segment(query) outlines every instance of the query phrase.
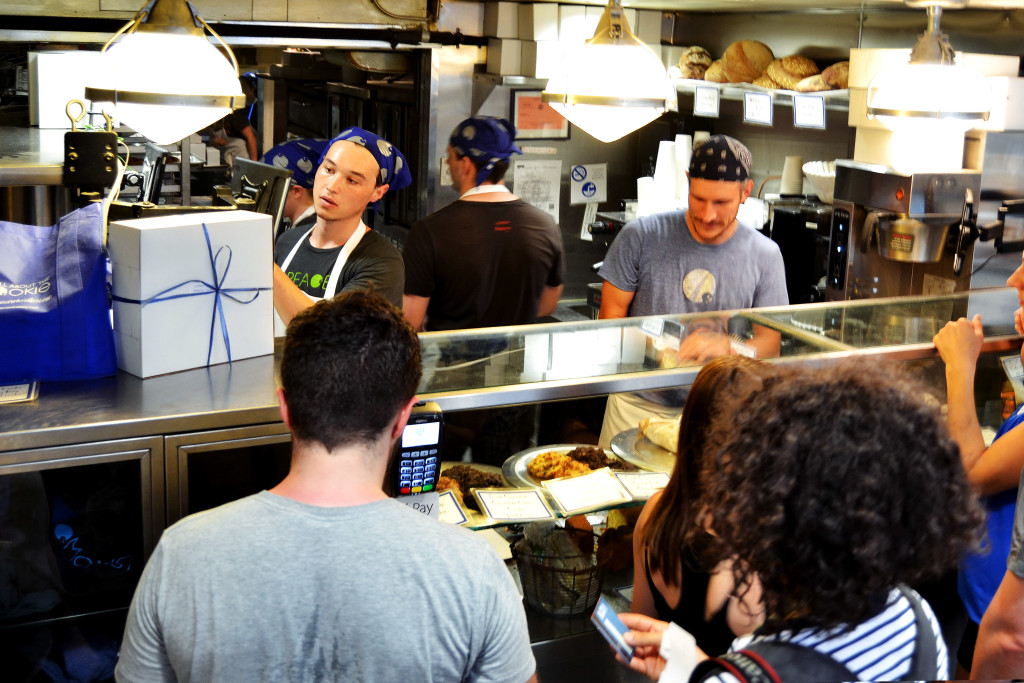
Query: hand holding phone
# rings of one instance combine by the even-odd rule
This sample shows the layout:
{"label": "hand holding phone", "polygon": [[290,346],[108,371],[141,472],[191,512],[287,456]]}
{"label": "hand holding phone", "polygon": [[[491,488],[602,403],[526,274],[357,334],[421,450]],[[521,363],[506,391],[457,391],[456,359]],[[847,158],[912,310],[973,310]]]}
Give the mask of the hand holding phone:
{"label": "hand holding phone", "polygon": [[590,619],[597,629],[612,646],[619,655],[628,663],[633,657],[634,648],[625,642],[623,636],[629,629],[622,621],[605,598],[601,596]]}

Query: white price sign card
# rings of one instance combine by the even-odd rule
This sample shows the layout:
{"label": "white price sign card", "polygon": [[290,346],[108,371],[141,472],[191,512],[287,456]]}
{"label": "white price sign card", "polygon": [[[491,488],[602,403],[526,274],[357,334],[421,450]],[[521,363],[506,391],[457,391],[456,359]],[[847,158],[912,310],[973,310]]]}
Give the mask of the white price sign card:
{"label": "white price sign card", "polygon": [[825,115],[825,101],[822,95],[794,95],[793,101],[794,113],[794,127],[801,128],[826,129]]}
{"label": "white price sign card", "polygon": [[439,521],[449,524],[460,525],[465,524],[468,520],[466,513],[455,497],[453,492],[449,490],[440,493],[438,506],[439,516]]}
{"label": "white price sign card", "polygon": [[696,86],[694,94],[694,101],[693,114],[699,116],[719,118],[719,89],[714,86]]}
{"label": "white price sign card", "polygon": [[619,482],[631,496],[635,500],[646,500],[654,493],[666,487],[670,477],[668,473],[660,472],[616,472],[615,475]]}
{"label": "white price sign card", "polygon": [[772,99],[771,95],[767,93],[744,92],[744,123],[771,126],[773,122],[773,114]]}
{"label": "white price sign card", "polygon": [[542,493],[539,489],[524,490],[518,489],[473,489],[473,494],[480,504],[481,511],[494,521],[521,522],[549,519],[554,519],[555,515],[545,500]]}
{"label": "white price sign card", "polygon": [[552,480],[542,482],[557,504],[565,514],[573,514],[587,510],[598,509],[631,501],[630,496],[606,467],[583,476]]}

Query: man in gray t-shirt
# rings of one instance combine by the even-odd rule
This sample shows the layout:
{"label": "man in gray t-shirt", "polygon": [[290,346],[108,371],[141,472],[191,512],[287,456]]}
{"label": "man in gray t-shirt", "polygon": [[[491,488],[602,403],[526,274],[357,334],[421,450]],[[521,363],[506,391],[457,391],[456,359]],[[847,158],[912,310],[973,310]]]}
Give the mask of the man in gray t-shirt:
{"label": "man in gray t-shirt", "polygon": [[356,290],[316,304],[297,314],[288,329],[280,369],[280,412],[293,437],[291,470],[275,488],[184,519],[165,532],[144,571],[131,605],[115,677],[120,681],[467,681],[520,683],[537,679],[521,598],[507,568],[487,542],[470,531],[440,523],[386,496],[382,488],[390,452],[410,416],[421,374],[419,340],[399,309],[378,295]]}
{"label": "man in gray t-shirt", "polygon": [[[788,304],[784,265],[779,248],[774,242],[736,220],[739,207],[752,192],[751,153],[742,143],[725,135],[716,135],[695,144],[689,168],[689,209],[648,216],[629,222],[611,245],[599,274],[604,280],[599,318],[709,312]],[[781,337],[774,331],[754,324],[752,337],[736,347],[731,343],[721,316],[710,316],[698,333],[685,335],[678,352],[664,362],[668,365],[704,363],[714,357],[739,351],[759,357],[777,356]],[[609,397],[600,442],[606,448],[618,432],[635,427],[645,417],[671,419],[679,414],[685,392],[646,392],[642,394],[616,394]]]}

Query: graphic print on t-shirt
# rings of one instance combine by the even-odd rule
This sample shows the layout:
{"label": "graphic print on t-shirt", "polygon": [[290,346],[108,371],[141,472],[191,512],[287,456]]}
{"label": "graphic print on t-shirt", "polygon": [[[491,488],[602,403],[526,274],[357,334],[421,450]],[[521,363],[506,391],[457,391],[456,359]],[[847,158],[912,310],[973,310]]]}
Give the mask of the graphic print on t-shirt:
{"label": "graphic print on t-shirt", "polygon": [[325,275],[318,273],[311,273],[288,270],[287,275],[298,288],[308,294],[319,298],[323,298],[325,294],[325,287],[327,279]]}
{"label": "graphic print on t-shirt", "polygon": [[704,269],[694,269],[687,273],[683,280],[682,286],[684,295],[691,301],[702,304],[708,304],[713,302],[716,289],[716,282],[714,276],[708,271]]}

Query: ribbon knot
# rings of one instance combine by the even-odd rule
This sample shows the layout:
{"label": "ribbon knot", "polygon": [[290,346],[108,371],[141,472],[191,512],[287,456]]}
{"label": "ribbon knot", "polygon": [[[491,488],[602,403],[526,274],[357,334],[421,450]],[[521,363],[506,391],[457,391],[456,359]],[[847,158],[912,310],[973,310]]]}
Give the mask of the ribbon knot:
{"label": "ribbon knot", "polygon": [[[232,257],[232,251],[229,245],[223,245],[214,253],[207,225],[203,222],[202,227],[207,247],[213,282],[196,279],[187,280],[165,289],[153,296],[143,300],[130,299],[113,295],[113,300],[126,303],[138,304],[142,306],[163,301],[197,296],[214,295],[214,305],[212,310],[207,359],[206,364],[209,365],[212,354],[217,321],[219,316],[221,333],[229,363],[232,361],[229,334],[223,308],[223,297],[244,305],[251,303],[257,299],[261,291],[269,291],[269,287],[229,288],[223,286],[230,268]],[[205,287],[205,291],[180,292],[181,288],[190,287],[194,285]],[[226,262],[219,273],[218,266],[222,254],[226,254]],[[235,294],[253,293],[250,298],[244,299]]]}

